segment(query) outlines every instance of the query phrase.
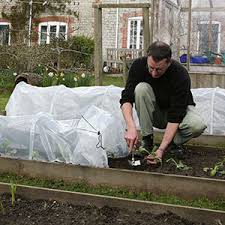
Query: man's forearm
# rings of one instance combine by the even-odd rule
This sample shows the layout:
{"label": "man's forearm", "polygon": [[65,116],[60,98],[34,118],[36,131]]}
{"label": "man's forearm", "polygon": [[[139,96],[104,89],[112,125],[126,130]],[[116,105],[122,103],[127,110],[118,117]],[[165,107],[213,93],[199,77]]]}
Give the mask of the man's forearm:
{"label": "man's forearm", "polygon": [[132,151],[134,146],[137,144],[138,140],[138,136],[135,123],[133,118],[132,107],[131,103],[124,103],[122,106],[122,110],[123,114],[127,127],[127,129],[124,136],[128,146],[130,152],[131,151]]}
{"label": "man's forearm", "polygon": [[175,136],[179,126],[179,123],[172,123],[168,122],[167,125],[162,141],[159,148],[164,151],[166,150],[168,146],[172,141],[174,137]]}
{"label": "man's forearm", "polygon": [[122,110],[123,115],[128,129],[131,128],[136,128],[136,127],[133,117],[133,111],[131,103],[127,102],[123,104],[121,108]]}

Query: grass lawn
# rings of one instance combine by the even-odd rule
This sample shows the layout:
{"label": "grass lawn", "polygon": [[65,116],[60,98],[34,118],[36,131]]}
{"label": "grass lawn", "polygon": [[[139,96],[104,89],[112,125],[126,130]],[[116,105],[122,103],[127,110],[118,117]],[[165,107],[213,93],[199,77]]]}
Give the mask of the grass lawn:
{"label": "grass lawn", "polygon": [[0,112],[3,112],[5,109],[5,107],[7,103],[11,93],[11,91],[6,91],[2,92],[1,90],[0,95]]}
{"label": "grass lawn", "polygon": [[216,210],[220,210],[225,211],[225,199],[220,199],[213,201],[206,198],[196,198],[192,200],[187,200],[174,196],[165,194],[157,195],[150,192],[143,192],[136,190],[131,191],[131,190],[124,188],[117,188],[105,185],[96,185],[94,186],[90,185],[84,181],[78,182],[69,183],[62,180],[48,180],[40,178],[31,178],[24,176],[19,176],[15,174],[0,173],[0,182],[1,182],[31,186],[41,187],[61,190],[77,192],[83,193],[87,193],[101,195],[118,197],[148,201],[153,201],[163,203],[179,205],[211,209]]}
{"label": "grass lawn", "polygon": [[[106,75],[103,75],[103,84],[104,86],[113,85],[121,87],[124,87],[123,78],[121,77],[114,77]],[[5,107],[7,103],[11,93],[11,90],[1,89],[0,90],[0,113],[4,111],[5,109]],[[92,85],[94,85],[94,80],[93,78]]]}
{"label": "grass lawn", "polygon": [[[115,77],[107,75],[104,75],[103,73],[103,86],[114,85],[120,87],[124,87],[123,78],[121,77]],[[92,83],[93,87],[95,82],[95,81],[93,78]]]}

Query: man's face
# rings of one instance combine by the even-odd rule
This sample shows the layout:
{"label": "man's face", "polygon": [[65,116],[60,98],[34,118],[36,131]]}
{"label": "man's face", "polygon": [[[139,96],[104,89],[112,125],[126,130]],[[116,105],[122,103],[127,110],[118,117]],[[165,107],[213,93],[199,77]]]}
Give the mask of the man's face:
{"label": "man's face", "polygon": [[161,61],[156,62],[156,60],[155,62],[151,56],[150,55],[147,59],[147,64],[149,73],[150,73],[153,78],[158,78],[162,76],[165,72],[169,66],[170,64],[170,60],[166,59],[166,58],[161,60]]}

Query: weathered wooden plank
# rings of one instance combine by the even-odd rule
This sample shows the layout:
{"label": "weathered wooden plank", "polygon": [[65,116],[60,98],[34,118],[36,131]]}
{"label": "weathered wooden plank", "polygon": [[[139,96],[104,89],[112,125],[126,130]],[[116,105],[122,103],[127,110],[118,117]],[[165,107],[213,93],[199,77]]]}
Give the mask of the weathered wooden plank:
{"label": "weathered wooden plank", "polygon": [[150,8],[151,6],[151,4],[149,3],[126,3],[112,4],[114,3],[110,4],[98,3],[93,3],[93,6],[91,7],[98,8]]}

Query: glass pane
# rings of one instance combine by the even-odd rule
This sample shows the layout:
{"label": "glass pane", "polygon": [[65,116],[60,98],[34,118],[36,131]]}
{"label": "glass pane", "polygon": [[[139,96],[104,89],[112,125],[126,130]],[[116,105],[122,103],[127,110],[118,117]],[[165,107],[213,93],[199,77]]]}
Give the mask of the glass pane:
{"label": "glass pane", "polygon": [[40,40],[40,44],[46,44],[47,40],[47,26],[41,26],[41,31]]}
{"label": "glass pane", "polygon": [[66,31],[66,26],[64,25],[60,25],[59,30],[59,32],[61,32],[65,33]]}
{"label": "glass pane", "polygon": [[130,39],[129,48],[134,49],[138,48],[137,47],[137,20],[134,20],[130,21]]}
{"label": "glass pane", "polygon": [[0,25],[0,44],[3,45],[8,45],[9,43],[9,25]]}
{"label": "glass pane", "polygon": [[143,49],[143,21],[141,21],[140,34],[140,44],[139,49]]}
{"label": "glass pane", "polygon": [[59,28],[59,38],[65,40],[66,38],[66,26],[64,25],[60,25]]}
{"label": "glass pane", "polygon": [[[218,49],[218,41],[219,29],[219,25],[217,24],[212,24],[212,25],[211,29],[209,24],[198,24],[199,30],[199,44],[200,54],[207,54],[209,50],[210,51],[213,51],[211,52],[217,53]],[[211,42],[210,40],[211,38]]]}
{"label": "glass pane", "polygon": [[50,28],[50,41],[55,39],[56,38],[56,34],[57,26],[55,25],[51,25]]}

